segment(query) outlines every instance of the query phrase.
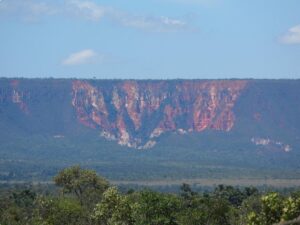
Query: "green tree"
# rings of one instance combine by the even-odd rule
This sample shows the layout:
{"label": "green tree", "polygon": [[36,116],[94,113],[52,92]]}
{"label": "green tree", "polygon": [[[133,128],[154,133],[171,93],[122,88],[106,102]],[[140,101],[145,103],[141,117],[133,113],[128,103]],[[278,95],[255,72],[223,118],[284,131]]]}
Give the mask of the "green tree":
{"label": "green tree", "polygon": [[80,204],[78,200],[69,198],[59,197],[61,198],[45,197],[39,197],[36,202],[35,216],[32,224],[41,225],[76,225],[87,224],[88,219],[86,215],[84,210]]}
{"label": "green tree", "polygon": [[0,198],[0,224],[3,225],[32,225],[31,221],[34,207],[34,201],[36,197],[36,194],[32,191],[28,189],[24,189],[26,190],[15,190],[10,193],[6,193],[6,196]]}
{"label": "green tree", "polygon": [[[240,206],[243,201],[247,196],[239,189],[232,186],[230,186],[218,185],[214,191],[214,196],[219,197],[228,201],[233,205],[236,206]],[[252,190],[248,189],[245,192],[250,195],[252,194]]]}
{"label": "green tree", "polygon": [[249,224],[251,221],[251,224],[259,224],[259,218],[256,216],[260,214],[262,209],[261,196],[257,195],[252,195],[246,199],[242,202],[242,204],[238,209],[237,221],[236,224],[243,225]]}
{"label": "green tree", "polygon": [[176,214],[180,207],[180,202],[179,198],[173,195],[169,194],[164,194],[146,190],[138,193],[137,200],[133,208],[133,216],[136,225],[143,225],[147,224],[156,225],[177,225],[176,218]]}
{"label": "green tree", "polygon": [[101,198],[102,193],[107,189],[109,185],[108,181],[101,177],[97,175],[95,171],[83,169],[80,168],[80,166],[72,166],[74,167],[67,168],[61,171],[60,171],[58,175],[54,177],[54,181],[56,185],[62,187],[62,194],[72,194],[76,196],[80,202],[81,206],[82,205],[93,207]]}
{"label": "green tree", "polygon": [[272,224],[280,221],[281,215],[282,215],[283,205],[283,199],[278,193],[272,192],[274,193],[270,193],[262,197],[262,211],[265,221],[266,224]]}
{"label": "green tree", "polygon": [[130,201],[128,196],[121,195],[118,191],[116,187],[110,187],[103,193],[103,197],[100,203],[97,204],[95,208],[93,217],[97,225],[130,225],[134,224],[134,221],[132,217],[132,205],[133,205]]}
{"label": "green tree", "polygon": [[226,199],[218,197],[211,197],[207,200],[208,214],[208,220],[207,224],[213,225],[217,225],[221,224],[224,225],[228,225],[230,224],[229,219],[230,219],[229,216],[231,212],[231,208],[230,204]]}
{"label": "green tree", "polygon": [[296,217],[300,216],[300,198],[294,197],[296,198],[288,197],[283,203],[283,207],[281,219],[284,221],[295,219]]}
{"label": "green tree", "polygon": [[271,192],[261,197],[261,210],[262,211],[258,212],[253,211],[248,214],[247,219],[249,225],[268,225],[276,223],[280,221],[282,216],[284,206],[283,202],[284,200],[282,196],[275,192]]}
{"label": "green tree", "polygon": [[197,194],[196,192],[193,192],[189,184],[183,183],[180,188],[180,195],[182,199],[183,204],[184,202],[184,207],[191,207],[193,200]]}
{"label": "green tree", "polygon": [[[183,194],[185,195],[181,195],[182,199],[181,200],[181,208],[179,212],[178,212],[176,216],[179,225],[185,225],[187,224],[192,225],[207,224],[209,213],[208,214],[209,209],[205,198],[201,196],[196,195],[192,196]],[[185,197],[190,196],[187,198]]]}

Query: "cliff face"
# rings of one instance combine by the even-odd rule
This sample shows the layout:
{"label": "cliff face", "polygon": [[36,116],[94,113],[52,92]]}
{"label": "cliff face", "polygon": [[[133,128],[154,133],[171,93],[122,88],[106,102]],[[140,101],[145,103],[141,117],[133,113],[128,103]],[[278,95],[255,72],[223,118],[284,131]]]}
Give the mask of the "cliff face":
{"label": "cliff face", "polygon": [[207,129],[216,130],[227,132],[233,128],[235,121],[235,116],[233,112],[233,108],[238,98],[248,82],[240,80],[222,81],[117,81],[107,86],[105,83],[76,80],[72,82],[72,105],[76,111],[78,121],[88,127],[99,130],[102,136],[111,140],[115,140],[121,145],[142,149],[152,147],[156,143],[155,138],[168,131],[175,131],[182,134],[189,132],[200,132]]}
{"label": "cliff face", "polygon": [[[23,175],[32,180],[36,175],[44,179],[47,173],[69,165],[81,163],[97,170],[107,176],[118,180],[125,179],[169,179],[205,177],[221,177],[230,174],[234,177],[239,176],[274,176],[274,168],[284,172],[282,176],[292,178],[298,173],[295,169],[299,167],[300,149],[300,80],[158,80],[154,81],[132,80],[85,80],[63,79],[16,79],[0,78],[0,169],[0,178],[4,178],[25,180]],[[148,151],[127,151],[122,145],[139,149],[152,148]]]}
{"label": "cliff face", "polygon": [[[256,145],[251,139],[272,140],[268,148],[272,149],[281,147],[275,143],[279,142],[293,147],[298,144],[300,128],[300,106],[299,102],[300,88],[300,80],[168,80],[145,81],[127,80],[82,80],[60,79],[10,79],[0,78],[0,136],[14,137],[16,135],[38,135],[54,137],[60,136],[71,137],[81,135],[100,135],[109,140],[113,140],[120,145],[142,149],[153,147],[161,135],[168,132],[175,132],[179,134],[187,134],[193,132],[202,132],[208,130],[217,131],[231,135],[235,141],[244,140],[246,144]],[[212,139],[217,139],[215,134],[211,133]]]}
{"label": "cliff face", "polygon": [[30,93],[25,91],[20,90],[19,86],[20,82],[21,81],[17,80],[13,79],[15,80],[10,80],[8,84],[3,88],[0,88],[0,103],[10,103],[8,102],[15,104],[23,113],[28,114],[29,112],[27,104],[25,102],[29,100],[30,96]]}

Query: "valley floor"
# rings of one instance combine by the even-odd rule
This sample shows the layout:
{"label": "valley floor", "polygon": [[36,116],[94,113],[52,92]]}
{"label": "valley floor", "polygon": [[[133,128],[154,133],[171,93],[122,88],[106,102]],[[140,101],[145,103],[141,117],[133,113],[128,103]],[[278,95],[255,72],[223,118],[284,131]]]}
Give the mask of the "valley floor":
{"label": "valley floor", "polygon": [[119,185],[130,185],[153,186],[157,186],[176,185],[180,185],[184,183],[190,184],[198,186],[216,186],[220,184],[236,186],[269,186],[278,188],[291,187],[295,187],[300,186],[300,179],[253,179],[249,178],[237,179],[211,179],[200,178],[196,179],[180,179],[176,180],[166,179],[159,180],[143,181],[111,181],[112,184]]}

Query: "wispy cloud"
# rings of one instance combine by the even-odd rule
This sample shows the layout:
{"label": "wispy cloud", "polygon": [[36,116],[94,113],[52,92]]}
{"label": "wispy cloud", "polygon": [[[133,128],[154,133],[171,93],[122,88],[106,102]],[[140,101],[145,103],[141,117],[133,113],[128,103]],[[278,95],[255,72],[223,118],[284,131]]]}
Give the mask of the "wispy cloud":
{"label": "wispy cloud", "polygon": [[280,39],[282,43],[287,44],[300,44],[300,25],[296,25],[298,26],[291,27],[285,35],[283,35]]}
{"label": "wispy cloud", "polygon": [[74,53],[70,54],[67,58],[63,60],[62,64],[68,66],[79,65],[84,64],[88,64],[94,62],[96,58],[97,54],[94,50],[88,49],[87,49]]}
{"label": "wispy cloud", "polygon": [[101,5],[96,4],[96,3],[91,1],[73,0],[66,0],[66,11],[72,14],[74,14],[80,17],[91,20],[98,21],[107,14],[110,9]]}
{"label": "wispy cloud", "polygon": [[188,24],[180,19],[164,16],[142,15],[129,13],[125,11],[119,10],[112,7],[102,5],[90,0],[65,0],[63,4],[55,3],[50,4],[44,0],[3,0],[0,5],[0,12],[4,12],[10,14],[20,16],[26,19],[38,18],[42,16],[67,15],[97,22],[100,22],[103,18],[107,18],[111,22],[119,25],[125,27],[152,32],[175,32],[184,30],[188,28]]}
{"label": "wispy cloud", "polygon": [[175,19],[164,16],[155,16],[135,15],[110,7],[97,4],[91,1],[73,0],[68,0],[67,3],[69,12],[76,13],[76,15],[80,16],[84,18],[96,21],[100,20],[104,17],[108,18],[110,21],[125,27],[129,27],[141,30],[151,31],[156,32],[160,32],[179,31],[187,27],[186,23],[178,19]]}
{"label": "wispy cloud", "polygon": [[213,5],[219,2],[221,0],[163,0],[161,1],[166,1],[179,3],[184,4],[192,4],[203,5],[208,6]]}
{"label": "wispy cloud", "polygon": [[52,5],[48,3],[41,1],[28,0],[24,1],[16,0],[2,0],[0,3],[0,13],[3,14],[12,15],[17,17],[21,17],[26,20],[34,20],[42,16],[49,16],[57,14],[61,11],[59,6],[58,8],[57,5]]}
{"label": "wispy cloud", "polygon": [[187,28],[187,24],[183,21],[162,16],[161,17],[145,16],[138,16],[130,15],[122,13],[116,13],[111,15],[111,19],[116,22],[125,27],[129,27],[141,30],[149,31],[154,32],[177,32],[183,30]]}

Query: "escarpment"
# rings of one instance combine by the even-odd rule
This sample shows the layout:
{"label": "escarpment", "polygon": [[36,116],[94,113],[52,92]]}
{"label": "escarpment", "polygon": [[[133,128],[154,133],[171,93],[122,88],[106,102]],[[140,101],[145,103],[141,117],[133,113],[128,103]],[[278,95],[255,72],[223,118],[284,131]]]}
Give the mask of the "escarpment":
{"label": "escarpment", "polygon": [[227,132],[233,128],[235,121],[235,116],[233,110],[234,105],[248,82],[243,80],[207,81],[194,80],[186,81],[126,81],[117,81],[108,86],[105,83],[76,80],[72,82],[72,105],[76,111],[78,121],[84,125],[94,129],[98,129],[102,136],[111,140],[116,140],[119,144],[142,149],[152,147],[155,143],[155,139],[162,134],[169,131],[175,131],[179,133],[196,132],[200,132],[207,129],[216,130]]}

